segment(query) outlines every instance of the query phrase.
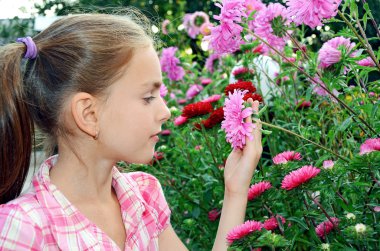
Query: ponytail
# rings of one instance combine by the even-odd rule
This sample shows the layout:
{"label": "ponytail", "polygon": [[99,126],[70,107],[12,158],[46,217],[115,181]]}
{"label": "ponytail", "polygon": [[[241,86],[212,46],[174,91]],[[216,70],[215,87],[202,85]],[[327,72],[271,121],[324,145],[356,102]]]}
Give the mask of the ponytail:
{"label": "ponytail", "polygon": [[34,127],[25,98],[24,94],[22,68],[22,57],[25,52],[25,46],[22,44],[10,44],[0,48],[0,143],[0,204],[3,204],[15,198],[21,193],[22,187],[28,172],[33,142]]}

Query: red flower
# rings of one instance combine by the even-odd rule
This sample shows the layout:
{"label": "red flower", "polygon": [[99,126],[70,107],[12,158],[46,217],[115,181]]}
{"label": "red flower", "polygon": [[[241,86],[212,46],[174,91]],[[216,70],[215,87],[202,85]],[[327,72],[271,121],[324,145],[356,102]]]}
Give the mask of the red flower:
{"label": "red flower", "polygon": [[253,85],[252,82],[248,81],[242,81],[244,82],[239,82],[230,84],[226,86],[225,91],[225,95],[229,95],[229,92],[233,93],[235,89],[242,90],[248,90],[249,93],[252,93],[256,91],[256,89]]}
{"label": "red flower", "polygon": [[338,219],[334,217],[331,218],[332,222],[330,222],[330,220],[323,222],[316,227],[315,229],[316,233],[320,238],[324,239],[326,235],[330,233],[334,228],[334,226],[337,227],[339,222],[339,219]]}
{"label": "red flower", "polygon": [[262,96],[258,94],[255,93],[251,94],[253,93],[248,93],[244,95],[243,100],[246,101],[250,98],[252,98],[253,101],[258,100],[256,101],[263,102]]}
{"label": "red flower", "polygon": [[301,160],[302,158],[301,154],[297,152],[291,151],[286,151],[276,155],[273,159],[274,164],[286,164],[288,161]]}
{"label": "red flower", "polygon": [[210,221],[214,221],[218,219],[220,217],[221,211],[217,209],[215,209],[211,210],[208,214],[208,217]]}
{"label": "red flower", "polygon": [[196,103],[195,103],[187,105],[183,108],[182,115],[184,117],[191,118],[197,116],[199,116],[212,112],[213,110],[211,103],[207,102],[198,102]]}
{"label": "red flower", "polygon": [[309,101],[301,100],[296,103],[297,109],[309,108],[311,106],[311,102]]}
{"label": "red flower", "polygon": [[218,108],[212,112],[209,118],[203,121],[202,122],[205,128],[209,129],[218,124],[222,122],[224,118],[224,114],[223,107],[220,107]]}
{"label": "red flower", "polygon": [[254,232],[259,231],[263,228],[263,224],[260,222],[259,222],[252,220],[248,220],[242,224],[235,227],[231,230],[229,232],[226,237],[228,244],[232,244],[235,241],[241,239],[250,234]]}
{"label": "red flower", "polygon": [[278,228],[279,224],[278,226],[278,221],[280,221],[281,219],[282,224],[285,224],[286,221],[285,218],[279,215],[275,216],[277,217],[272,217],[265,221],[264,224],[264,228],[269,231],[273,230]]}

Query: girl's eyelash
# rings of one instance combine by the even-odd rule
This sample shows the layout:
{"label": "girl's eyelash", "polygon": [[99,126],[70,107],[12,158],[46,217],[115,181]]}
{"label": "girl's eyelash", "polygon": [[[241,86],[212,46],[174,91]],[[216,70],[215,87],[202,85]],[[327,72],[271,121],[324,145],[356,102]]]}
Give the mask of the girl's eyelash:
{"label": "girl's eyelash", "polygon": [[143,99],[148,103],[149,103],[157,97],[151,96]]}

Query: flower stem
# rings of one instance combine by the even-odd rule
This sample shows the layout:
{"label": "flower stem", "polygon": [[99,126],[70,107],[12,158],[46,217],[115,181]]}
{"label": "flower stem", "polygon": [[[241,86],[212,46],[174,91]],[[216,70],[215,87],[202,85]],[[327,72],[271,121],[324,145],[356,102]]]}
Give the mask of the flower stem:
{"label": "flower stem", "polygon": [[[373,52],[372,48],[368,42],[366,43],[363,39],[358,33],[355,28],[351,23],[344,15],[340,10],[338,10],[338,14],[349,27],[353,32],[363,46],[365,48],[369,55],[375,63],[378,69],[380,70],[380,65],[376,58],[376,57]],[[360,32],[363,34],[363,31],[361,27],[360,22],[358,26]],[[364,35],[365,39],[366,38],[365,36],[365,32]]]}
{"label": "flower stem", "polygon": [[349,162],[349,159],[346,158],[331,150],[315,142],[308,139],[307,139],[301,135],[300,135],[296,133],[286,129],[279,126],[274,125],[263,121],[261,121],[262,124],[267,126],[270,127],[283,131],[289,134],[293,135],[302,139],[324,150],[329,152],[339,158],[346,162]]}
{"label": "flower stem", "polygon": [[[372,15],[372,12],[370,15],[370,19],[373,26],[373,27],[377,33],[377,35],[380,39],[380,31],[377,24]],[[364,6],[365,3],[366,5],[366,0],[362,0]]]}

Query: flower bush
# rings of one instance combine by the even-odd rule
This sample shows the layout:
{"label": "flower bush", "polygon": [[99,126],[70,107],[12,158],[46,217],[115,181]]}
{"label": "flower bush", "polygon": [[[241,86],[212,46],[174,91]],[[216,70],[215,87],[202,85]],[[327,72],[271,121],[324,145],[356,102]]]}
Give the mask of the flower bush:
{"label": "flower bush", "polygon": [[[202,61],[185,51],[172,47],[163,49],[160,55],[168,94],[164,98],[172,113],[172,118],[164,125],[155,160],[150,166],[127,165],[127,169],[147,171],[155,175],[161,182],[172,211],[172,225],[189,250],[211,250],[223,201],[223,165],[232,148],[242,148],[249,131],[242,120],[251,113],[244,101],[251,97],[261,101],[262,108],[259,114],[263,124],[263,155],[253,178],[247,199],[246,222],[232,230],[225,239],[231,250],[359,250],[379,250],[380,228],[380,180],[380,50],[373,45],[380,37],[367,37],[366,28],[376,24],[365,0],[359,3],[353,0],[287,0],[285,4],[275,3],[265,4],[258,0],[224,0],[217,3],[220,12],[209,18],[201,11],[186,17],[186,27],[182,36],[189,36],[201,43],[208,44],[208,57]],[[207,26],[208,32],[201,32],[203,25]],[[358,8],[363,10],[361,17]]]}

